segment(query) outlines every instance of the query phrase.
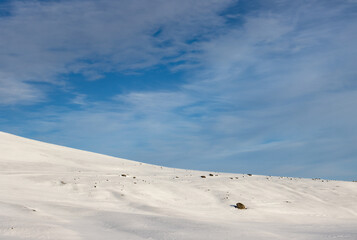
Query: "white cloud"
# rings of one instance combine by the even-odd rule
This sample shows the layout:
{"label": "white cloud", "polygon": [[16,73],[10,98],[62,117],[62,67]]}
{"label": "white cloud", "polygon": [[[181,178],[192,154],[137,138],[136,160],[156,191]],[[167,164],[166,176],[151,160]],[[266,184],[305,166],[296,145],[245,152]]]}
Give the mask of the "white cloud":
{"label": "white cloud", "polygon": [[[148,2],[143,0],[129,1],[77,1],[11,1],[11,16],[0,17],[0,72],[11,76],[18,86],[24,86],[25,81],[32,81],[56,83],[59,75],[70,73],[81,73],[91,80],[101,78],[102,73],[116,71],[134,71],[173,61],[183,53],[191,51],[191,45],[184,42],[199,36],[207,36],[215,29],[223,26],[222,18],[217,15],[219,11],[227,6],[232,0],[188,1],[171,1],[156,0]],[[21,102],[22,98],[19,94],[17,102]],[[154,36],[159,30],[160,34]],[[13,97],[17,96],[15,91]],[[4,99],[3,104],[7,103]]]}
{"label": "white cloud", "polygon": [[40,89],[33,85],[25,82],[17,81],[11,77],[5,75],[0,73],[0,106],[5,105],[14,106],[20,102],[23,104],[32,104],[35,102],[43,101],[44,97],[43,93]]}

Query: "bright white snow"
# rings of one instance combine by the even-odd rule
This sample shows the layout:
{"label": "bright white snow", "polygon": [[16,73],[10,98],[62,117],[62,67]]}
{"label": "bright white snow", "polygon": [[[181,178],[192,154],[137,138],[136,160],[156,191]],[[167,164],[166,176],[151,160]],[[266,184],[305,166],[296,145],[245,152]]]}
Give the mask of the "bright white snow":
{"label": "bright white snow", "polygon": [[[319,180],[220,173],[201,172],[189,170],[174,169],[151,165],[73,149],[35,141],[0,132],[0,239],[12,240],[17,239],[84,239],[88,240],[111,239],[237,239],[265,240],[292,239],[308,240],[313,239],[357,239],[357,182],[350,182]],[[244,203],[248,209],[240,211],[232,206],[238,202]]]}

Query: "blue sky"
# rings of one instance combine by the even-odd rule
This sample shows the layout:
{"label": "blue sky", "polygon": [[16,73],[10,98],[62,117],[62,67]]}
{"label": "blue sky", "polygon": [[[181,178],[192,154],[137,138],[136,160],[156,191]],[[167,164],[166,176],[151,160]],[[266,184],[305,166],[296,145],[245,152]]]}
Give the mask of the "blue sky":
{"label": "blue sky", "polygon": [[93,0],[13,1],[0,1],[0,130],[48,142],[145,162],[173,167],[214,171],[353,180],[357,178],[357,40],[357,0],[328,1],[295,1],[273,0],[258,1],[212,0],[154,0],[150,1],[138,0]]}

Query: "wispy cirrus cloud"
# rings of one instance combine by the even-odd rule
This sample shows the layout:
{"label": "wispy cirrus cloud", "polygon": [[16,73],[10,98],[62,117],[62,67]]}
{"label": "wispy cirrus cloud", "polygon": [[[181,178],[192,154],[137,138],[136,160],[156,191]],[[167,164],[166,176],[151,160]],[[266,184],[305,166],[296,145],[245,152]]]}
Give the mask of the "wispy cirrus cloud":
{"label": "wispy cirrus cloud", "polygon": [[[182,62],[182,55],[193,50],[192,45],[185,42],[197,38],[203,38],[209,36],[215,28],[223,27],[224,23],[217,13],[233,1],[228,0],[220,1],[165,1],[157,0],[148,2],[139,0],[135,1],[79,1],[13,1],[7,4],[10,14],[0,18],[0,72],[9,76],[16,85],[31,88],[29,81],[43,82],[58,84],[61,75],[73,73],[82,74],[89,80],[93,80],[103,77],[102,73],[119,71],[129,72],[177,61],[178,56]],[[18,98],[8,98],[2,94],[1,104],[28,102],[35,99],[18,94]],[[14,88],[13,94],[17,93]]]}

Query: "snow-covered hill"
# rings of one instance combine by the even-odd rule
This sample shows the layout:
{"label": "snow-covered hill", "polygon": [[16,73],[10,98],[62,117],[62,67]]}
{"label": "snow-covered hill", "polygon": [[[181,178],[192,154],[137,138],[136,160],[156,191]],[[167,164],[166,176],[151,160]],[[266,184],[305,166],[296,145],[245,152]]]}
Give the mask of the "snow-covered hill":
{"label": "snow-covered hill", "polygon": [[[132,239],[243,239],[260,240],[299,239],[303,240],[314,239],[357,239],[357,182],[351,182],[305,179],[206,172],[168,168],[141,163],[73,149],[35,141],[0,132],[0,239],[83,239],[87,240]],[[242,211],[233,207],[238,202],[244,203],[248,209]]]}

